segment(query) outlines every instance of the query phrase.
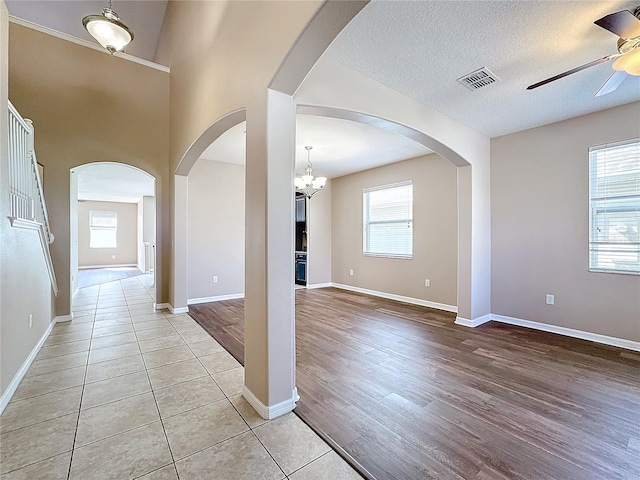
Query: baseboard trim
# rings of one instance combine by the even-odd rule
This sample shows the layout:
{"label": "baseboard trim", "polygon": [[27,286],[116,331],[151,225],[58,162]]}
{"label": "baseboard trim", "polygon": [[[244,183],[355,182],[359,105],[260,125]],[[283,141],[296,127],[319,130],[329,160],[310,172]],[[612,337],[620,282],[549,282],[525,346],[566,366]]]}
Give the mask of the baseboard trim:
{"label": "baseboard trim", "polygon": [[67,322],[73,320],[73,313],[72,313],[68,315],[64,315],[56,316],[53,320],[54,323]]}
{"label": "baseboard trim", "polygon": [[77,270],[94,269],[110,268],[129,267],[139,267],[135,264],[107,264],[105,265],[99,265],[83,266],[79,266]]}
{"label": "baseboard trim", "polygon": [[167,303],[156,303],[155,305],[154,303],[155,310],[160,310],[167,309],[173,314],[189,313],[188,312],[188,307],[173,307],[171,304]]}
{"label": "baseboard trim", "polygon": [[327,282],[329,283],[311,284],[307,284],[306,288],[309,289],[315,289],[332,287],[333,286],[331,282]]}
{"label": "baseboard trim", "polygon": [[245,399],[256,411],[264,420],[271,420],[280,417],[294,410],[296,406],[296,402],[299,400],[299,396],[297,392],[297,388],[293,389],[291,398],[275,405],[269,407],[263,404],[245,385],[243,388],[242,395]]}
{"label": "baseboard trim", "polygon": [[[10,401],[14,394],[40,350],[49,336],[59,317],[57,317],[53,320],[52,320],[40,339],[34,347],[19,369],[10,383],[0,397],[0,415],[2,413]],[[71,315],[66,315],[62,317],[71,317]]]}
{"label": "baseboard trim", "polygon": [[188,305],[192,305],[213,302],[236,299],[244,298],[244,293],[238,293],[234,294],[220,295],[219,296],[203,297],[190,299],[186,300]]}
{"label": "baseboard trim", "polygon": [[485,323],[486,323],[492,319],[491,314],[487,314],[472,320],[457,316],[454,323],[462,326],[474,328]]}
{"label": "baseboard trim", "polygon": [[579,330],[532,321],[496,314],[491,314],[491,320],[498,322],[553,333],[598,343],[631,350],[640,352],[640,342],[633,341]]}
{"label": "baseboard trim", "polygon": [[450,312],[457,313],[457,306],[445,304],[409,297],[388,293],[371,290],[338,283],[332,283],[331,286],[336,288],[379,297],[406,303],[442,310]]}

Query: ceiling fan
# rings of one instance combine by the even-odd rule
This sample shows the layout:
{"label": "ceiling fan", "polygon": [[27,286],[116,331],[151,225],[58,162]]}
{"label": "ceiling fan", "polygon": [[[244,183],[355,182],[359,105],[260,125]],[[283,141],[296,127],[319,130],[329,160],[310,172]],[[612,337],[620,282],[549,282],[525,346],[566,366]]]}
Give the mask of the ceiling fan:
{"label": "ceiling fan", "polygon": [[593,23],[619,36],[617,43],[618,52],[582,65],[544,80],[528,86],[526,90],[531,90],[570,75],[611,60],[616,59],[612,66],[615,71],[594,96],[601,96],[613,92],[629,75],[640,76],[640,5],[632,12],[625,10],[606,15]]}

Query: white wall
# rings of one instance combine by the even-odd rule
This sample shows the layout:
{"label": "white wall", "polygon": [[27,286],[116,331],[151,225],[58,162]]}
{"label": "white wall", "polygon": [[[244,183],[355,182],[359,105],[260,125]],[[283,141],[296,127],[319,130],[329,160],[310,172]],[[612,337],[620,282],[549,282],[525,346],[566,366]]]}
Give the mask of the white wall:
{"label": "white wall", "polygon": [[78,283],[78,206],[78,176],[76,171],[71,170],[70,175],[70,202],[69,209],[70,235],[69,239],[70,243],[70,277],[71,285],[70,290],[73,297],[75,297],[76,292],[79,288]]}
{"label": "white wall", "polygon": [[[244,293],[244,243],[245,225],[244,194],[245,170],[243,166],[205,160],[199,160],[190,172],[188,180],[188,299],[216,297],[222,295],[239,294]],[[218,276],[218,283],[214,284],[212,280],[213,276]]]}
{"label": "white wall", "polygon": [[307,272],[307,286],[319,285],[331,282],[331,239],[332,227],[331,218],[332,196],[332,181],[328,180],[326,185],[324,191],[318,192],[307,202],[307,239],[308,243]]}
{"label": "white wall", "polygon": [[[86,201],[79,201],[78,206],[78,264],[80,268],[98,266],[121,265],[136,265],[138,261],[137,234],[138,225],[137,218],[137,204],[133,203]],[[117,211],[117,248],[90,248],[90,241],[89,216],[91,210]]]}
{"label": "white wall", "polygon": [[142,198],[143,210],[142,241],[149,244],[149,246],[143,246],[146,257],[145,266],[147,272],[154,270],[155,256],[156,230],[156,196],[145,196]]}
{"label": "white wall", "polygon": [[[491,143],[492,254],[492,313],[640,342],[640,276],[588,272],[589,215],[588,150],[590,146],[640,137],[640,102],[631,104],[493,139]],[[545,294],[555,294],[555,306],[545,305]]]}
{"label": "white wall", "polygon": [[140,199],[136,205],[136,215],[137,227],[136,236],[137,258],[137,265],[139,270],[146,273],[146,261],[145,248],[143,240],[144,220],[144,216],[143,199]]}
{"label": "white wall", "polygon": [[155,223],[155,196],[143,196],[137,204],[137,229],[138,268],[143,272],[148,272],[153,271],[154,267]]}

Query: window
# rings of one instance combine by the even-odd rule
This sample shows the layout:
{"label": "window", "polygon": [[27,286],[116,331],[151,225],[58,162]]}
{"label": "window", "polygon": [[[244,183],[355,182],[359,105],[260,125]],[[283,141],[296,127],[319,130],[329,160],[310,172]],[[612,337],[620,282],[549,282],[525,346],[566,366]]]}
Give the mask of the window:
{"label": "window", "polygon": [[634,140],[590,148],[590,270],[595,271],[640,274],[640,140]]}
{"label": "window", "polygon": [[117,212],[113,211],[92,211],[90,213],[90,248],[117,248]]}
{"label": "window", "polygon": [[413,230],[413,193],[411,180],[400,183],[363,189],[363,253],[367,255],[406,258],[412,258]]}

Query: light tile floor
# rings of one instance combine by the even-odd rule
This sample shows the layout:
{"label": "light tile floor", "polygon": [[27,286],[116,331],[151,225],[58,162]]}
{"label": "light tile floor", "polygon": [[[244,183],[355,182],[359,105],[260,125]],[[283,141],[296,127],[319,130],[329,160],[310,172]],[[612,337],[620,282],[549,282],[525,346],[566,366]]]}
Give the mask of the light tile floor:
{"label": "light tile floor", "polygon": [[2,479],[144,479],[148,480],[243,479],[356,479],[361,478],[312,431],[292,413],[269,422],[263,420],[241,396],[244,374],[243,367],[187,315],[174,315],[153,310],[152,277],[142,276],[81,289],[73,305],[74,320],[56,325],[0,418],[0,471]]}

